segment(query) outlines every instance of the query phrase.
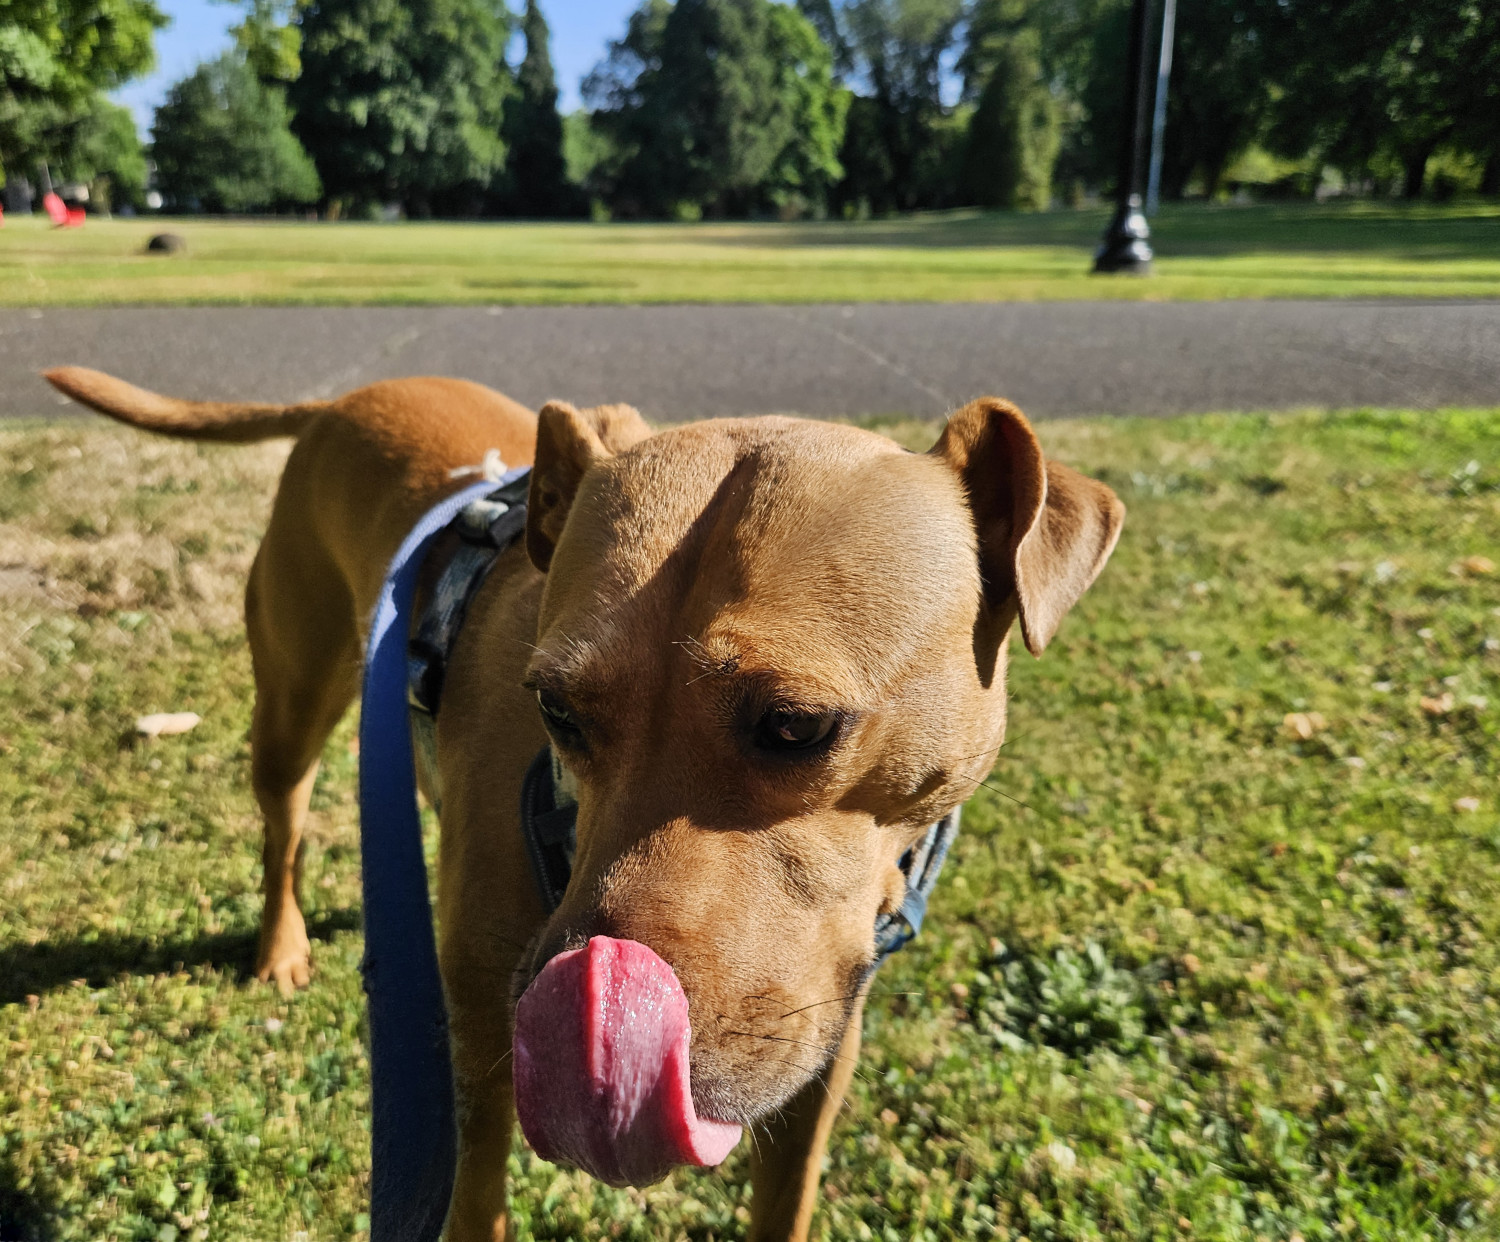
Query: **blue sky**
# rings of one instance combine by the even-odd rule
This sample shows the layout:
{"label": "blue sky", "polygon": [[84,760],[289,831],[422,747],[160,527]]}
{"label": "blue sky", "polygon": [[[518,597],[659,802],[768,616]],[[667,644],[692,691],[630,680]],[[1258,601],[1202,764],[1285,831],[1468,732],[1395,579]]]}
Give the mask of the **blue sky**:
{"label": "blue sky", "polygon": [[[159,7],[171,18],[171,25],[156,35],[157,69],[153,74],[130,83],[113,94],[115,99],[131,108],[143,135],[149,130],[154,108],[161,102],[168,87],[191,72],[202,61],[211,59],[231,44],[228,28],[240,20],[242,7],[227,0],[158,0]],[[552,54],[564,112],[580,106],[579,89],[582,79],[603,56],[608,42],[622,35],[628,15],[636,8],[640,0],[542,0],[542,9],[552,30]]]}

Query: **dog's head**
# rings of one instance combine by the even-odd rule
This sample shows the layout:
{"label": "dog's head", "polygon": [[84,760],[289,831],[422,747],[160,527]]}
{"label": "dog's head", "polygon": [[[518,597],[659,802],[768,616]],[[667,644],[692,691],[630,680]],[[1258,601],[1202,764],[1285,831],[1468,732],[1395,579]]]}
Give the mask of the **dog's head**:
{"label": "dog's head", "polygon": [[[541,1144],[613,1181],[649,1181],[699,1149],[660,1137],[678,1123],[670,1104],[635,1101],[649,1122],[629,1136],[618,1099],[604,1102],[619,1132],[601,1137],[565,1097],[573,1090],[671,1095],[651,1083],[677,1058],[686,1115],[751,1125],[783,1104],[831,1058],[874,965],[876,916],[899,908],[906,886],[897,862],[928,826],[970,795],[989,770],[1004,738],[1006,635],[1018,617],[1028,649],[1038,655],[1112,552],[1124,510],[1110,489],[1045,458],[1024,416],[1007,402],[985,398],[957,412],[930,453],[914,454],[867,430],[781,418],[705,422],[653,434],[617,407],[585,414],[559,403],[543,409],[530,497],[527,550],[548,576],[528,682],[578,800],[578,849],[569,891],[522,964],[517,987],[548,993],[518,1020],[518,1075],[529,1066],[526,1091],[556,1091],[549,1115],[565,1120]],[[616,1023],[666,1024],[623,1069],[611,1069],[615,1049],[643,1034],[607,1029]]]}

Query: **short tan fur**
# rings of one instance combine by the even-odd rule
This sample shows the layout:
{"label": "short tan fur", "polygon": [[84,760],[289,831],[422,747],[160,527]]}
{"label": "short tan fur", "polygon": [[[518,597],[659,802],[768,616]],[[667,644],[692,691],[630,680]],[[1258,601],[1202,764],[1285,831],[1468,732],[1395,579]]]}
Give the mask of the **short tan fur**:
{"label": "short tan fur", "polygon": [[[311,960],[296,889],[302,833],[321,746],[357,692],[364,627],[392,554],[420,514],[466,481],[451,475],[496,448],[509,465],[534,464],[525,541],[503,554],[475,599],[452,655],[437,732],[442,804],[438,923],[460,1101],[460,1158],[447,1235],[456,1242],[507,1237],[505,1171],[515,1121],[507,1063],[514,997],[552,955],[599,933],[646,943],[673,966],[689,999],[693,1095],[700,1113],[755,1126],[753,1239],[804,1239],[814,1210],[822,1152],[854,1067],[877,914],[899,905],[905,885],[896,861],[927,825],[964,800],[987,773],[1005,736],[1006,635],[1018,618],[1029,650],[1039,655],[1112,552],[1125,511],[1110,489],[1044,457],[1028,422],[1010,403],[985,397],[954,413],[932,452],[915,455],[866,430],[786,418],[715,420],[653,432],[630,407],[549,404],[537,415],[498,393],[460,380],[383,381],[331,401],[286,407],[178,402],[77,367],[47,373],[59,390],[112,417],[164,434],[223,440],[297,435],[246,594],[257,694],[252,727],[253,783],[265,820],[265,899],[258,972],[285,990],[308,984]],[[518,825],[519,788],[528,762],[551,743],[578,789],[580,844],[563,905],[548,919],[533,888]],[[835,714],[838,728],[815,754],[767,754],[755,746],[756,721],[775,710]],[[578,725],[550,736],[537,709],[540,694]]]}

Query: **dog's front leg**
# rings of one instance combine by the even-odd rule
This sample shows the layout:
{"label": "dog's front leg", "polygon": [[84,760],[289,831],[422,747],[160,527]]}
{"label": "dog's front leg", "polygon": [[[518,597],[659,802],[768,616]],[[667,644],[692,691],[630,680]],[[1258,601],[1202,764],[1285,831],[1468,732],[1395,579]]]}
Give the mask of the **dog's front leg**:
{"label": "dog's front leg", "polygon": [[502,1242],[509,1237],[507,1210],[507,1165],[512,1143],[514,1113],[508,1060],[496,1073],[501,1079],[482,1095],[475,1095],[459,1078],[459,1145],[457,1169],[446,1233],[447,1242]]}
{"label": "dog's front leg", "polygon": [[749,1242],[802,1242],[808,1235],[819,1186],[822,1161],[830,1132],[841,1108],[860,1053],[863,996],[851,1014],[840,1047],[829,1065],[791,1100],[772,1122],[756,1131],[752,1159],[753,1200]]}
{"label": "dog's front leg", "polygon": [[[507,1237],[507,1168],[514,1128],[511,989],[514,970],[545,915],[529,878],[528,863],[519,834],[498,830],[487,818],[468,811],[474,800],[465,781],[452,781],[445,795],[439,863],[439,958],[448,1009],[458,1128],[457,1168],[446,1233],[447,1242],[500,1242]],[[484,800],[490,805],[518,805],[519,795],[509,790],[491,791]]]}
{"label": "dog's front leg", "polygon": [[[509,1236],[507,1220],[507,1168],[515,1120],[511,1057],[512,1036],[507,1004],[503,1003],[511,963],[492,963],[455,971],[451,960],[445,963],[445,978],[464,981],[448,987],[458,1129],[457,1169],[445,1236],[448,1242],[501,1242]],[[472,987],[476,980],[493,979],[500,992]]]}

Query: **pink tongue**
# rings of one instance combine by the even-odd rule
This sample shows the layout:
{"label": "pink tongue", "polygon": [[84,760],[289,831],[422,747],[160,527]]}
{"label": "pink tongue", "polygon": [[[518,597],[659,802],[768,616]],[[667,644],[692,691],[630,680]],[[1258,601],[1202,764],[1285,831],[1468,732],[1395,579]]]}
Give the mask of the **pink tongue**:
{"label": "pink tongue", "polygon": [[740,1125],[698,1118],[691,1094],[689,1072],[690,1027],[686,997],[671,967],[644,944],[598,936],[582,949],[564,952],[551,959],[523,994],[517,1006],[514,1042],[514,1079],[517,1112],[524,1132],[535,1152],[546,1160],[569,1162],[614,1186],[650,1186],[678,1165],[716,1166],[732,1151],[742,1134]]}

